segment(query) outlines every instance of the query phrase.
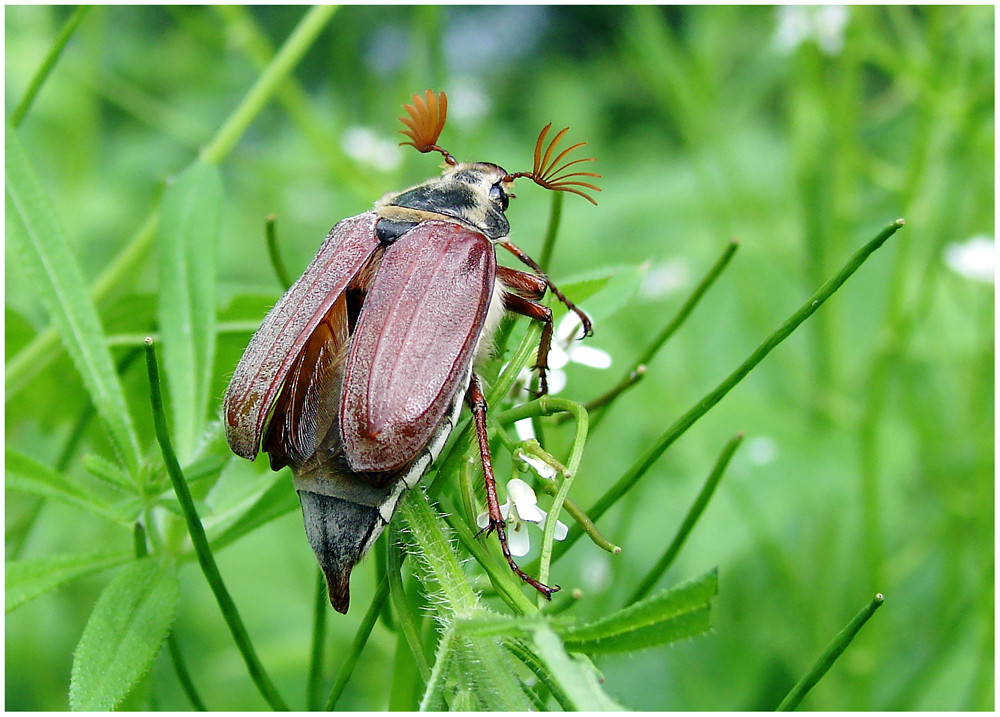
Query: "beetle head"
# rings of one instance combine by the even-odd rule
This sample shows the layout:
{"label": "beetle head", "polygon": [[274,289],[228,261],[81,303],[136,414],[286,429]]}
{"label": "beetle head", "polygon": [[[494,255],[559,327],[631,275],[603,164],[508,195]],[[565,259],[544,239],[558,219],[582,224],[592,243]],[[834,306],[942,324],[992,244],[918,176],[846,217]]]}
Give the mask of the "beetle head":
{"label": "beetle head", "polygon": [[[594,204],[597,203],[586,191],[602,191],[598,187],[579,178],[601,178],[596,172],[566,171],[577,164],[594,161],[594,158],[581,158],[563,162],[569,154],[586,143],[581,142],[571,146],[553,157],[557,145],[569,129],[560,130],[543,150],[545,140],[552,123],[543,128],[536,142],[532,171],[509,174],[496,165],[488,163],[463,164],[457,162],[451,154],[436,144],[446,121],[448,99],[443,91],[437,95],[428,89],[424,98],[413,94],[413,104],[403,105],[409,116],[399,118],[409,129],[399,131],[412,141],[400,143],[413,146],[422,153],[435,151],[442,154],[448,167],[443,176],[478,185],[489,178],[488,190],[491,198],[503,205],[501,211],[506,209],[509,188],[515,179],[522,177],[530,178],[537,184],[547,189],[578,194]],[[504,172],[504,177],[495,178],[493,170]],[[480,171],[482,176],[474,177]]]}

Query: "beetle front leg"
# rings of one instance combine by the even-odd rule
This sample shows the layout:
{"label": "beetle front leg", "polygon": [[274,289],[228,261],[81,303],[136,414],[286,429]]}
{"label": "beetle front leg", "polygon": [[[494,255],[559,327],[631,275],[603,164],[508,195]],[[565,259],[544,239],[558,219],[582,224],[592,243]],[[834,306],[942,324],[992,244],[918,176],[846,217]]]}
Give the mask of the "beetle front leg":
{"label": "beetle front leg", "polygon": [[466,397],[473,415],[484,472],[489,520],[489,524],[485,532],[496,532],[499,540],[502,552],[512,571],[546,598],[550,600],[553,593],[559,590],[559,586],[548,586],[531,577],[521,570],[515,562],[508,546],[504,521],[497,495],[495,478],[493,472],[486,422],[487,404],[478,377],[473,373]]}
{"label": "beetle front leg", "polygon": [[522,262],[534,270],[558,299],[579,317],[584,329],[584,337],[588,337],[593,335],[592,323],[587,315],[567,298],[562,293],[551,281],[536,262],[520,248],[508,241],[504,241],[499,244],[512,253]]}
{"label": "beetle front leg", "polygon": [[548,356],[554,329],[551,309],[541,304],[513,293],[505,292],[502,297],[504,308],[510,311],[543,323],[542,333],[539,342],[539,348],[534,368],[538,370],[540,382],[539,387],[539,395],[546,395],[548,391],[547,379],[548,363]]}

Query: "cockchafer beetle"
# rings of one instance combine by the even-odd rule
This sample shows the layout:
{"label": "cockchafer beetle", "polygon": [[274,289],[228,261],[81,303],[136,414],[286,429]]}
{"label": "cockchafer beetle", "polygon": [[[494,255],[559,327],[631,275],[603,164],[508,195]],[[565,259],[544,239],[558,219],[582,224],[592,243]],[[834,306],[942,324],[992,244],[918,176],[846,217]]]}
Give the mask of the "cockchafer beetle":
{"label": "cockchafer beetle", "polygon": [[[421,152],[439,152],[446,160],[443,175],[398,193],[383,195],[373,210],[339,222],[327,236],[310,265],[267,314],[237,366],[224,398],[225,429],[230,448],[238,455],[253,461],[260,449],[268,454],[272,470],[291,465],[309,540],[326,577],[331,604],[340,613],[348,612],[350,572],[390,521],[403,494],[417,483],[439,454],[458,419],[464,397],[472,412],[484,469],[489,517],[487,532],[496,532],[510,569],[548,598],[557,590],[530,577],[517,566],[510,553],[492,471],[486,426],[486,401],[474,367],[490,355],[493,332],[505,310],[543,322],[536,365],[543,394],[546,390],[546,361],[553,331],[551,310],[539,302],[547,288],[580,317],[586,335],[592,334],[589,318],[562,295],[533,260],[508,240],[509,224],[505,214],[513,181],[523,176],[548,189],[575,193],[596,204],[586,191],[600,189],[579,179],[601,175],[567,169],[589,159],[563,160],[583,142],[552,156],[565,128],[544,148],[550,124],[537,137],[532,171],[510,173],[493,163],[460,163],[436,143],[446,120],[447,97],[428,91],[405,106],[408,143]],[[494,245],[508,249],[536,273],[498,266]]]}

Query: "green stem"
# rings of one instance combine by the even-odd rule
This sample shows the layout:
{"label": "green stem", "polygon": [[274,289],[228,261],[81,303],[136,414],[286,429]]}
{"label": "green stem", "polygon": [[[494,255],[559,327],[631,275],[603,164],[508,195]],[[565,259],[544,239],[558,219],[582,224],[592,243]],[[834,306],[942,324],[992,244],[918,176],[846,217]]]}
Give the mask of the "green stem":
{"label": "green stem", "polygon": [[196,711],[208,711],[200,696],[188,670],[174,631],[170,631],[167,640],[167,646],[171,661],[183,691]]}
{"label": "green stem", "polygon": [[323,678],[324,647],[326,635],[327,617],[330,608],[326,582],[322,571],[316,570],[317,577],[314,604],[313,630],[309,672],[307,687],[307,702],[309,711],[318,711],[321,706],[321,690]]}
{"label": "green stem", "polygon": [[337,6],[314,6],[304,16],[275,57],[224,123],[212,141],[201,153],[201,159],[217,165],[232,149],[249,125],[276,91],[281,87],[291,72],[336,11]]}
{"label": "green stem", "polygon": [[[860,267],[870,255],[885,243],[905,223],[900,218],[887,226],[872,240],[856,252],[838,273],[824,284],[821,288],[757,347],[744,362],[716,387],[670,426],[636,462],[586,513],[594,520],[598,519],[636,484],[668,447],[682,435],[702,416],[714,406],[776,347],[787,338],[846,282]],[[582,534],[582,530],[575,526],[565,541],[556,548],[556,559],[566,552]]]}
{"label": "green stem", "polygon": [[[174,630],[171,630],[167,637],[167,644],[169,656],[182,689],[196,711],[207,711],[187,668]],[[142,558],[148,556],[148,550],[146,540],[146,533],[142,521],[138,521],[134,524],[133,533],[134,552],[137,558]]]}
{"label": "green stem", "polygon": [[257,657],[246,629],[234,602],[225,586],[211,551],[209,543],[178,461],[172,447],[162,403],[158,367],[152,340],[147,340],[145,345],[154,427],[166,468],[185,519],[192,542],[202,571],[218,602],[223,616],[244,659],[251,677],[266,701],[274,710],[288,711],[287,706],[277,691]]}
{"label": "green stem", "polygon": [[[317,7],[308,12],[280,51],[239,105],[219,129],[202,154],[208,162],[221,163],[254,117],[287,77],[336,8],[332,7]],[[159,215],[159,210],[155,207],[134,237],[90,289],[95,304],[104,299],[111,289],[137,274],[136,267],[144,260],[156,237]],[[5,401],[9,401],[31,378],[46,367],[58,354],[59,337],[52,326],[42,332],[5,365]]]}
{"label": "green stem", "polygon": [[549,221],[540,256],[539,265],[544,272],[548,272],[548,268],[550,264],[561,219],[563,198],[563,193],[558,191],[550,193],[552,197]]}
{"label": "green stem", "polygon": [[422,679],[426,683],[430,676],[430,667],[425,656],[414,616],[406,597],[401,575],[402,566],[405,556],[398,544],[398,527],[390,522],[387,544],[387,571],[391,601],[395,608],[394,612],[398,623]]}
{"label": "green stem", "polygon": [[730,261],[739,247],[739,240],[733,239],[726,246],[723,252],[692,292],[674,316],[634,362],[628,373],[636,372],[640,366],[649,364],[667,341],[680,327],[690,315],[709,289],[719,277]]}
{"label": "green stem", "polygon": [[[641,379],[646,371],[646,367],[655,357],[670,338],[684,323],[710,288],[722,273],[739,247],[739,242],[735,239],[729,242],[721,255],[694,289],[677,312],[635,361],[625,375],[613,389],[589,404],[588,409],[605,406]],[[593,416],[592,429],[596,429],[606,414],[606,411],[600,411]]]}
{"label": "green stem", "polygon": [[[43,370],[60,355],[61,342],[55,326],[50,325],[33,339],[5,364],[5,402],[10,400],[36,375]],[[105,300],[112,290],[137,273],[136,268],[148,255],[155,239],[159,216],[158,210],[154,210],[136,234],[108,267],[91,286],[90,295],[95,305]]]}
{"label": "green stem", "polygon": [[484,569],[498,596],[513,610],[520,615],[529,614],[534,611],[534,606],[522,591],[522,582],[517,578],[499,555],[499,547],[491,553],[479,536],[473,533],[466,522],[451,507],[449,501],[443,496],[438,499],[446,521],[460,543]]}
{"label": "green stem", "polygon": [[266,219],[265,236],[268,252],[272,267],[278,279],[284,290],[286,290],[291,286],[292,281],[278,250],[276,236],[276,230],[275,225],[276,217],[272,214]]}
{"label": "green stem", "polygon": [[779,704],[776,711],[790,711],[796,709],[808,692],[826,673],[851,642],[859,631],[883,603],[884,599],[882,594],[876,594],[874,598],[852,619],[850,623],[837,634],[819,658]]}
{"label": "green stem", "polygon": [[324,711],[333,711],[347,684],[359,659],[360,655],[368,640],[388,594],[388,579],[385,575],[380,582],[370,605],[359,627],[354,639],[351,650],[341,667],[330,693]]}
{"label": "green stem", "polygon": [[67,20],[29,84],[24,96],[11,114],[10,121],[13,127],[19,127],[30,108],[34,100],[59,58],[63,50],[76,29],[92,6],[82,5],[77,7]]}
{"label": "green stem", "polygon": [[626,606],[637,602],[647,595],[672,564],[693,528],[703,512],[719,483],[730,460],[743,438],[743,434],[739,433],[726,444],[713,469],[669,546],[661,557],[626,602]]}

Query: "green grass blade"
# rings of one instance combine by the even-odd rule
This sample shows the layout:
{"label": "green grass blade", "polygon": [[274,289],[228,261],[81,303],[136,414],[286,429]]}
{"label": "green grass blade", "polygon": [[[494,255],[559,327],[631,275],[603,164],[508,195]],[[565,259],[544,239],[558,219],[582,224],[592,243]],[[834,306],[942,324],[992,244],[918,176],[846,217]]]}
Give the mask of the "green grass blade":
{"label": "green grass blade", "polygon": [[194,683],[181,652],[175,632],[171,632],[166,641],[171,661],[182,689],[196,711],[208,711]]}
{"label": "green grass blade", "polygon": [[306,698],[308,711],[319,711],[322,705],[322,695],[324,652],[327,630],[327,619],[330,608],[326,580],[321,570],[317,570],[313,606],[313,624]]}
{"label": "green grass blade", "polygon": [[122,387],[106,344],[104,332],[80,270],[69,248],[53,207],[33,169],[16,131],[8,125],[5,138],[5,177],[8,226],[7,236],[11,239],[22,265],[49,311],[49,315],[78,371],[122,461],[131,474],[138,468],[140,451],[131,416],[128,411]]}
{"label": "green grass blade", "polygon": [[726,246],[723,252],[685,301],[681,307],[634,363],[629,373],[650,362],[669,339],[687,319],[715,281],[719,278],[739,247],[738,240],[732,240]]}
{"label": "green grass blade", "polygon": [[683,546],[688,536],[707,505],[720,481],[729,462],[744,437],[741,432],[728,442],[696,499],[667,549],[630,597],[625,604],[632,604],[647,596],[655,584],[667,571]]}
{"label": "green grass blade", "polygon": [[291,285],[293,281],[288,272],[280,253],[277,245],[276,226],[276,219],[274,215],[270,215],[267,219],[265,226],[265,240],[272,268],[281,285],[283,290],[287,290]]}
{"label": "green grass blade", "polygon": [[377,589],[370,605],[355,636],[351,650],[346,657],[337,676],[326,703],[325,711],[333,711],[349,680],[360,656],[370,636],[372,630],[387,598],[389,589],[387,577],[383,577]]}
{"label": "green grass blade", "polygon": [[55,590],[76,579],[128,562],[133,557],[127,552],[97,551],[86,553],[58,554],[30,560],[7,562],[5,566],[5,613],[9,613],[39,596]]}
{"label": "green grass blade", "polygon": [[130,522],[134,516],[101,501],[76,484],[66,479],[64,475],[41,463],[8,447],[5,451],[5,488],[23,493],[60,501],[75,506],[118,522]]}
{"label": "green grass blade", "polygon": [[810,689],[822,678],[855,637],[860,630],[884,602],[883,594],[876,594],[874,598],[838,633],[810,669],[799,681],[777,707],[777,711],[790,711],[796,709]]}
{"label": "green grass blade", "polygon": [[[856,252],[840,271],[815,292],[806,302],[773,332],[723,381],[669,427],[609,490],[586,513],[593,520],[597,520],[638,482],[661,455],[702,416],[712,408],[776,347],[787,338],[846,282],[874,252],[884,244],[905,223],[901,218],[887,226],[873,239]],[[584,532],[576,525],[564,542],[557,546],[555,557],[562,556]]]}
{"label": "green grass blade", "polygon": [[218,169],[213,165],[199,161],[187,168],[167,190],[163,199],[158,244],[159,266],[158,270],[159,286],[158,319],[163,347],[163,359],[173,411],[173,437],[182,461],[190,458],[206,418],[215,348],[216,286],[217,249],[222,201],[222,184]]}
{"label": "green grass blade", "polygon": [[19,127],[35,99],[58,60],[63,50],[80,23],[92,6],[82,5],[77,7],[66,21],[35,74],[32,78],[24,95],[10,116],[10,122],[13,127]]}
{"label": "green grass blade", "polygon": [[281,86],[337,10],[337,6],[313,6],[304,16],[267,68],[262,72],[257,81],[227,119],[211,143],[202,151],[201,156],[207,162],[217,164],[226,156],[252,121],[272,96]]}
{"label": "green grass blade", "polygon": [[[96,307],[116,288],[138,273],[138,268],[147,257],[153,245],[159,220],[159,211],[153,211],[142,226],[90,287],[89,296]],[[27,384],[30,379],[45,369],[59,354],[60,337],[56,326],[51,325],[36,335],[34,339],[6,363],[4,401],[8,402]]]}
{"label": "green grass blade", "polygon": [[173,561],[146,558],[134,562],[119,572],[103,591],[94,608],[75,651],[68,700],[73,711],[107,711],[119,704],[151,666],[169,631],[179,593],[177,566]]}
{"label": "green grass blade", "polygon": [[535,653],[545,665],[549,673],[554,676],[559,685],[560,696],[569,702],[574,710],[597,711],[621,711],[625,708],[613,700],[604,690],[601,685],[601,679],[594,667],[586,660],[566,653],[573,648],[559,640],[558,634],[544,622],[538,622],[532,631],[532,641]]}
{"label": "green grass blade", "polygon": [[277,691],[256,655],[249,634],[223,581],[211,551],[204,529],[199,518],[188,486],[174,452],[166,424],[160,389],[159,373],[152,341],[146,340],[146,353],[154,427],[163,456],[166,468],[182,510],[201,569],[215,596],[227,625],[246,664],[251,677],[263,697],[273,709],[287,711],[288,707]]}
{"label": "green grass blade", "polygon": [[638,650],[703,634],[710,629],[709,614],[711,600],[718,592],[717,570],[712,570],[701,577],[657,594],[590,623],[571,626],[560,631],[568,650],[592,654]]}

